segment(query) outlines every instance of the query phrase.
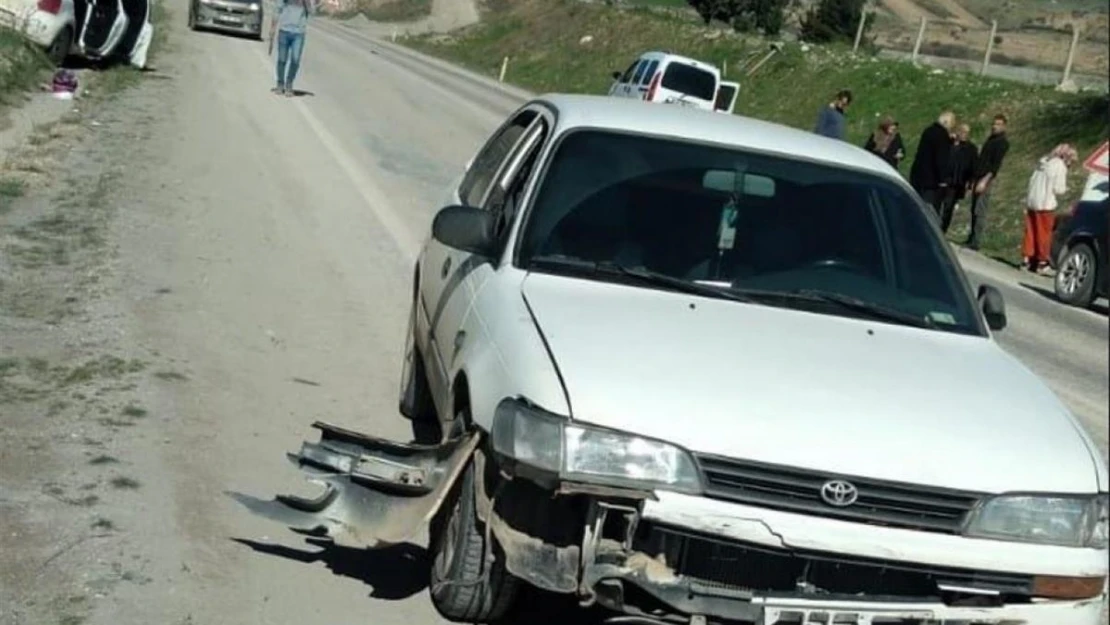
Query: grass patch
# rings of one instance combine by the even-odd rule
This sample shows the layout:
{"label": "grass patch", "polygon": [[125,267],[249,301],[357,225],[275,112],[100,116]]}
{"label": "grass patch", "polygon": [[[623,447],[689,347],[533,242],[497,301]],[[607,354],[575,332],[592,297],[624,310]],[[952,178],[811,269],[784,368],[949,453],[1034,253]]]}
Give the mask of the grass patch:
{"label": "grass patch", "polygon": [[116,528],[114,522],[109,519],[103,517],[99,517],[90,525],[93,529],[105,531],[114,531]]}
{"label": "grass patch", "polygon": [[0,27],[0,102],[7,104],[15,104],[16,96],[34,87],[40,81],[43,72],[50,68],[50,63],[43,51],[16,32],[8,28]]}
{"label": "grass patch", "polygon": [[160,371],[153,374],[159,379],[165,381],[185,381],[189,378],[183,374],[176,371],[168,370],[166,371]]}
{"label": "grass patch", "polygon": [[110,481],[111,486],[117,489],[124,490],[134,490],[140,488],[141,484],[138,480],[125,476],[117,476]]}
{"label": "grass patch", "polygon": [[123,415],[131,418],[142,418],[148,416],[148,411],[140,406],[130,405],[124,408],[122,412]]}
{"label": "grass patch", "polygon": [[[1109,131],[1110,99],[1104,95],[1058,93],[1051,88],[981,78],[965,73],[918,68],[904,62],[855,55],[839,47],[811,48],[805,53],[793,43],[750,78],[742,78],[736,113],[805,129],[812,128],[818,111],[840,88],[851,88],[857,96],[848,119],[848,141],[861,146],[881,114],[893,114],[900,122],[911,161],[920,134],[944,108],[951,108],[972,127],[973,140],[981,146],[995,112],[1009,115],[1011,148],[992,198],[992,209],[983,252],[1009,260],[1017,260],[1022,232],[1022,200],[1027,180],[1038,158],[1062,140],[1074,142],[1084,156],[1106,138]],[[765,40],[732,35],[707,37],[707,29],[692,21],[642,9],[621,10],[569,0],[488,0],[483,22],[454,37],[423,35],[402,39],[406,45],[495,77],[504,56],[510,57],[507,80],[530,90],[606,94],[613,70],[624,70],[640,52],[651,49],[667,49],[730,68],[766,48]],[[967,209],[962,205],[950,232],[957,241],[966,234]],[[1084,174],[1078,167],[1073,173],[1071,201],[1078,194]],[[594,37],[586,46],[578,42],[586,34]],[[902,171],[908,176],[911,162],[903,162]]]}
{"label": "grass patch", "polygon": [[119,460],[112,456],[104,454],[102,454],[95,457],[89,461],[89,464],[96,466],[103,465],[114,464],[118,464]]}

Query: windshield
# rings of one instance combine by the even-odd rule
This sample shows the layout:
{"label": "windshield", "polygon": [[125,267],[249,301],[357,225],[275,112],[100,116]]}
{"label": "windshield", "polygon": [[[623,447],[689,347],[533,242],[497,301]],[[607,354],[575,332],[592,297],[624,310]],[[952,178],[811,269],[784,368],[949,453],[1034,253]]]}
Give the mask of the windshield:
{"label": "windshield", "polygon": [[591,264],[617,267],[618,271],[576,272],[592,279],[617,279],[631,269],[714,288],[762,305],[783,306],[827,314],[913,320],[923,328],[982,335],[976,309],[955,266],[913,195],[884,177],[793,159],[683,141],[584,129],[568,134],[557,147],[528,216],[518,248],[518,264],[532,270],[559,271],[562,260],[567,272]]}
{"label": "windshield", "polygon": [[713,73],[696,67],[674,61],[668,64],[660,85],[665,89],[686,94],[692,97],[708,101],[714,101],[717,89],[716,78]]}

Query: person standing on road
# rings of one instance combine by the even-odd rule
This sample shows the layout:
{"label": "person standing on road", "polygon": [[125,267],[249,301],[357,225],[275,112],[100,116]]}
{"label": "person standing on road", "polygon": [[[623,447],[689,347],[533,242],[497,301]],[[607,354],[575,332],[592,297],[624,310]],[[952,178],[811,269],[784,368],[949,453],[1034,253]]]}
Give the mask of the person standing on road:
{"label": "person standing on road", "polygon": [[837,93],[835,99],[822,109],[819,114],[814,131],[817,134],[830,138],[843,140],[846,133],[846,125],[845,112],[847,107],[851,104],[853,97],[851,90],[844,89]]}
{"label": "person standing on road", "polygon": [[941,215],[943,202],[947,188],[952,147],[951,133],[955,123],[955,114],[951,111],[944,111],[937,120],[922,132],[910,173],[910,184],[916,190],[923,200],[933,208],[937,217]]}
{"label": "person standing on road", "polygon": [[277,50],[276,85],[272,92],[289,97],[295,95],[293,84],[299,69],[305,40],[307,21],[314,8],[314,0],[278,0],[278,10],[271,24],[271,48],[276,40]]}
{"label": "person standing on road", "polygon": [[1041,158],[1029,181],[1026,202],[1025,224],[1022,251],[1025,266],[1031,271],[1043,274],[1048,272],[1052,237],[1055,220],[1055,211],[1058,205],[1057,197],[1066,193],[1068,169],[1078,158],[1077,150],[1067,143],[1058,145],[1049,155]]}
{"label": "person standing on road", "polygon": [[901,161],[904,157],[904,143],[898,131],[898,122],[888,115],[883,117],[876,130],[868,139],[864,146],[865,149],[875,154],[890,164],[893,168],[898,169]]}
{"label": "person standing on road", "polygon": [[947,233],[956,209],[960,201],[964,199],[969,189],[978,156],[978,148],[970,139],[970,127],[966,124],[960,124],[953,136],[952,150],[950,155],[948,183],[944,196],[941,215],[941,228],[943,232]]}
{"label": "person standing on road", "polygon": [[979,250],[985,230],[990,201],[991,192],[1010,146],[1006,133],[1007,121],[1005,114],[999,114],[994,117],[990,135],[983,145],[976,166],[973,181],[971,209],[971,226],[965,246],[972,250]]}

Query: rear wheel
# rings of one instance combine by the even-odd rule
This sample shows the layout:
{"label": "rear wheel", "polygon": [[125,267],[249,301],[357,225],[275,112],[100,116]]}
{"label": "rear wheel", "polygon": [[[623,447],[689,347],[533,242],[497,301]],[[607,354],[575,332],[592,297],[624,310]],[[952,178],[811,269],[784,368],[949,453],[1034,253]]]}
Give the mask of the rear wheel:
{"label": "rear wheel", "polygon": [[71,27],[65,25],[56,36],[47,49],[47,55],[55,66],[61,66],[68,57],[73,40],[73,31]]}
{"label": "rear wheel", "polygon": [[[433,605],[442,616],[450,621],[473,623],[487,623],[499,620],[511,606],[518,588],[518,582],[506,569],[495,545],[490,545],[491,562],[484,562],[486,551],[485,528],[476,515],[476,480],[482,479],[477,473],[474,463],[470,462],[456,485],[452,496],[448,498],[430,525],[432,563],[430,575],[430,592]],[[459,414],[458,419],[463,419],[466,415]]]}
{"label": "rear wheel", "polygon": [[1095,298],[1095,286],[1098,278],[1097,273],[1097,257],[1091,246],[1086,243],[1078,243],[1070,247],[1062,256],[1054,280],[1054,292],[1060,300],[1070,305],[1084,307],[1090,306]]}
{"label": "rear wheel", "polygon": [[399,400],[399,411],[406,417],[416,422],[431,423],[438,420],[427,378],[424,362],[415,341],[417,304],[414,299],[411,310],[406,339]]}

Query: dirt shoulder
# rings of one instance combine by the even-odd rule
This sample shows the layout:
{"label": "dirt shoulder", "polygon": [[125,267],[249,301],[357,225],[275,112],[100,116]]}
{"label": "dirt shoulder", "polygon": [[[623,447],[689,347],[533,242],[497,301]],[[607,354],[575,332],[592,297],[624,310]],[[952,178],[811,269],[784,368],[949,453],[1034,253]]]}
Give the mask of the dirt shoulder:
{"label": "dirt shoulder", "polygon": [[[158,502],[163,486],[144,467],[143,452],[150,447],[151,424],[160,418],[147,399],[152,386],[174,384],[179,377],[171,364],[134,344],[123,312],[113,233],[120,211],[125,209],[128,180],[148,156],[136,148],[165,99],[158,91],[166,85],[152,78],[138,89],[107,97],[61,102],[41,94],[32,96],[26,108],[12,110],[13,128],[0,141],[7,148],[0,174],[0,468],[0,625],[83,624],[100,603],[130,587],[142,587],[152,579],[148,559],[131,548],[128,530]],[[108,73],[87,79],[93,94],[128,87],[137,77]]]}

